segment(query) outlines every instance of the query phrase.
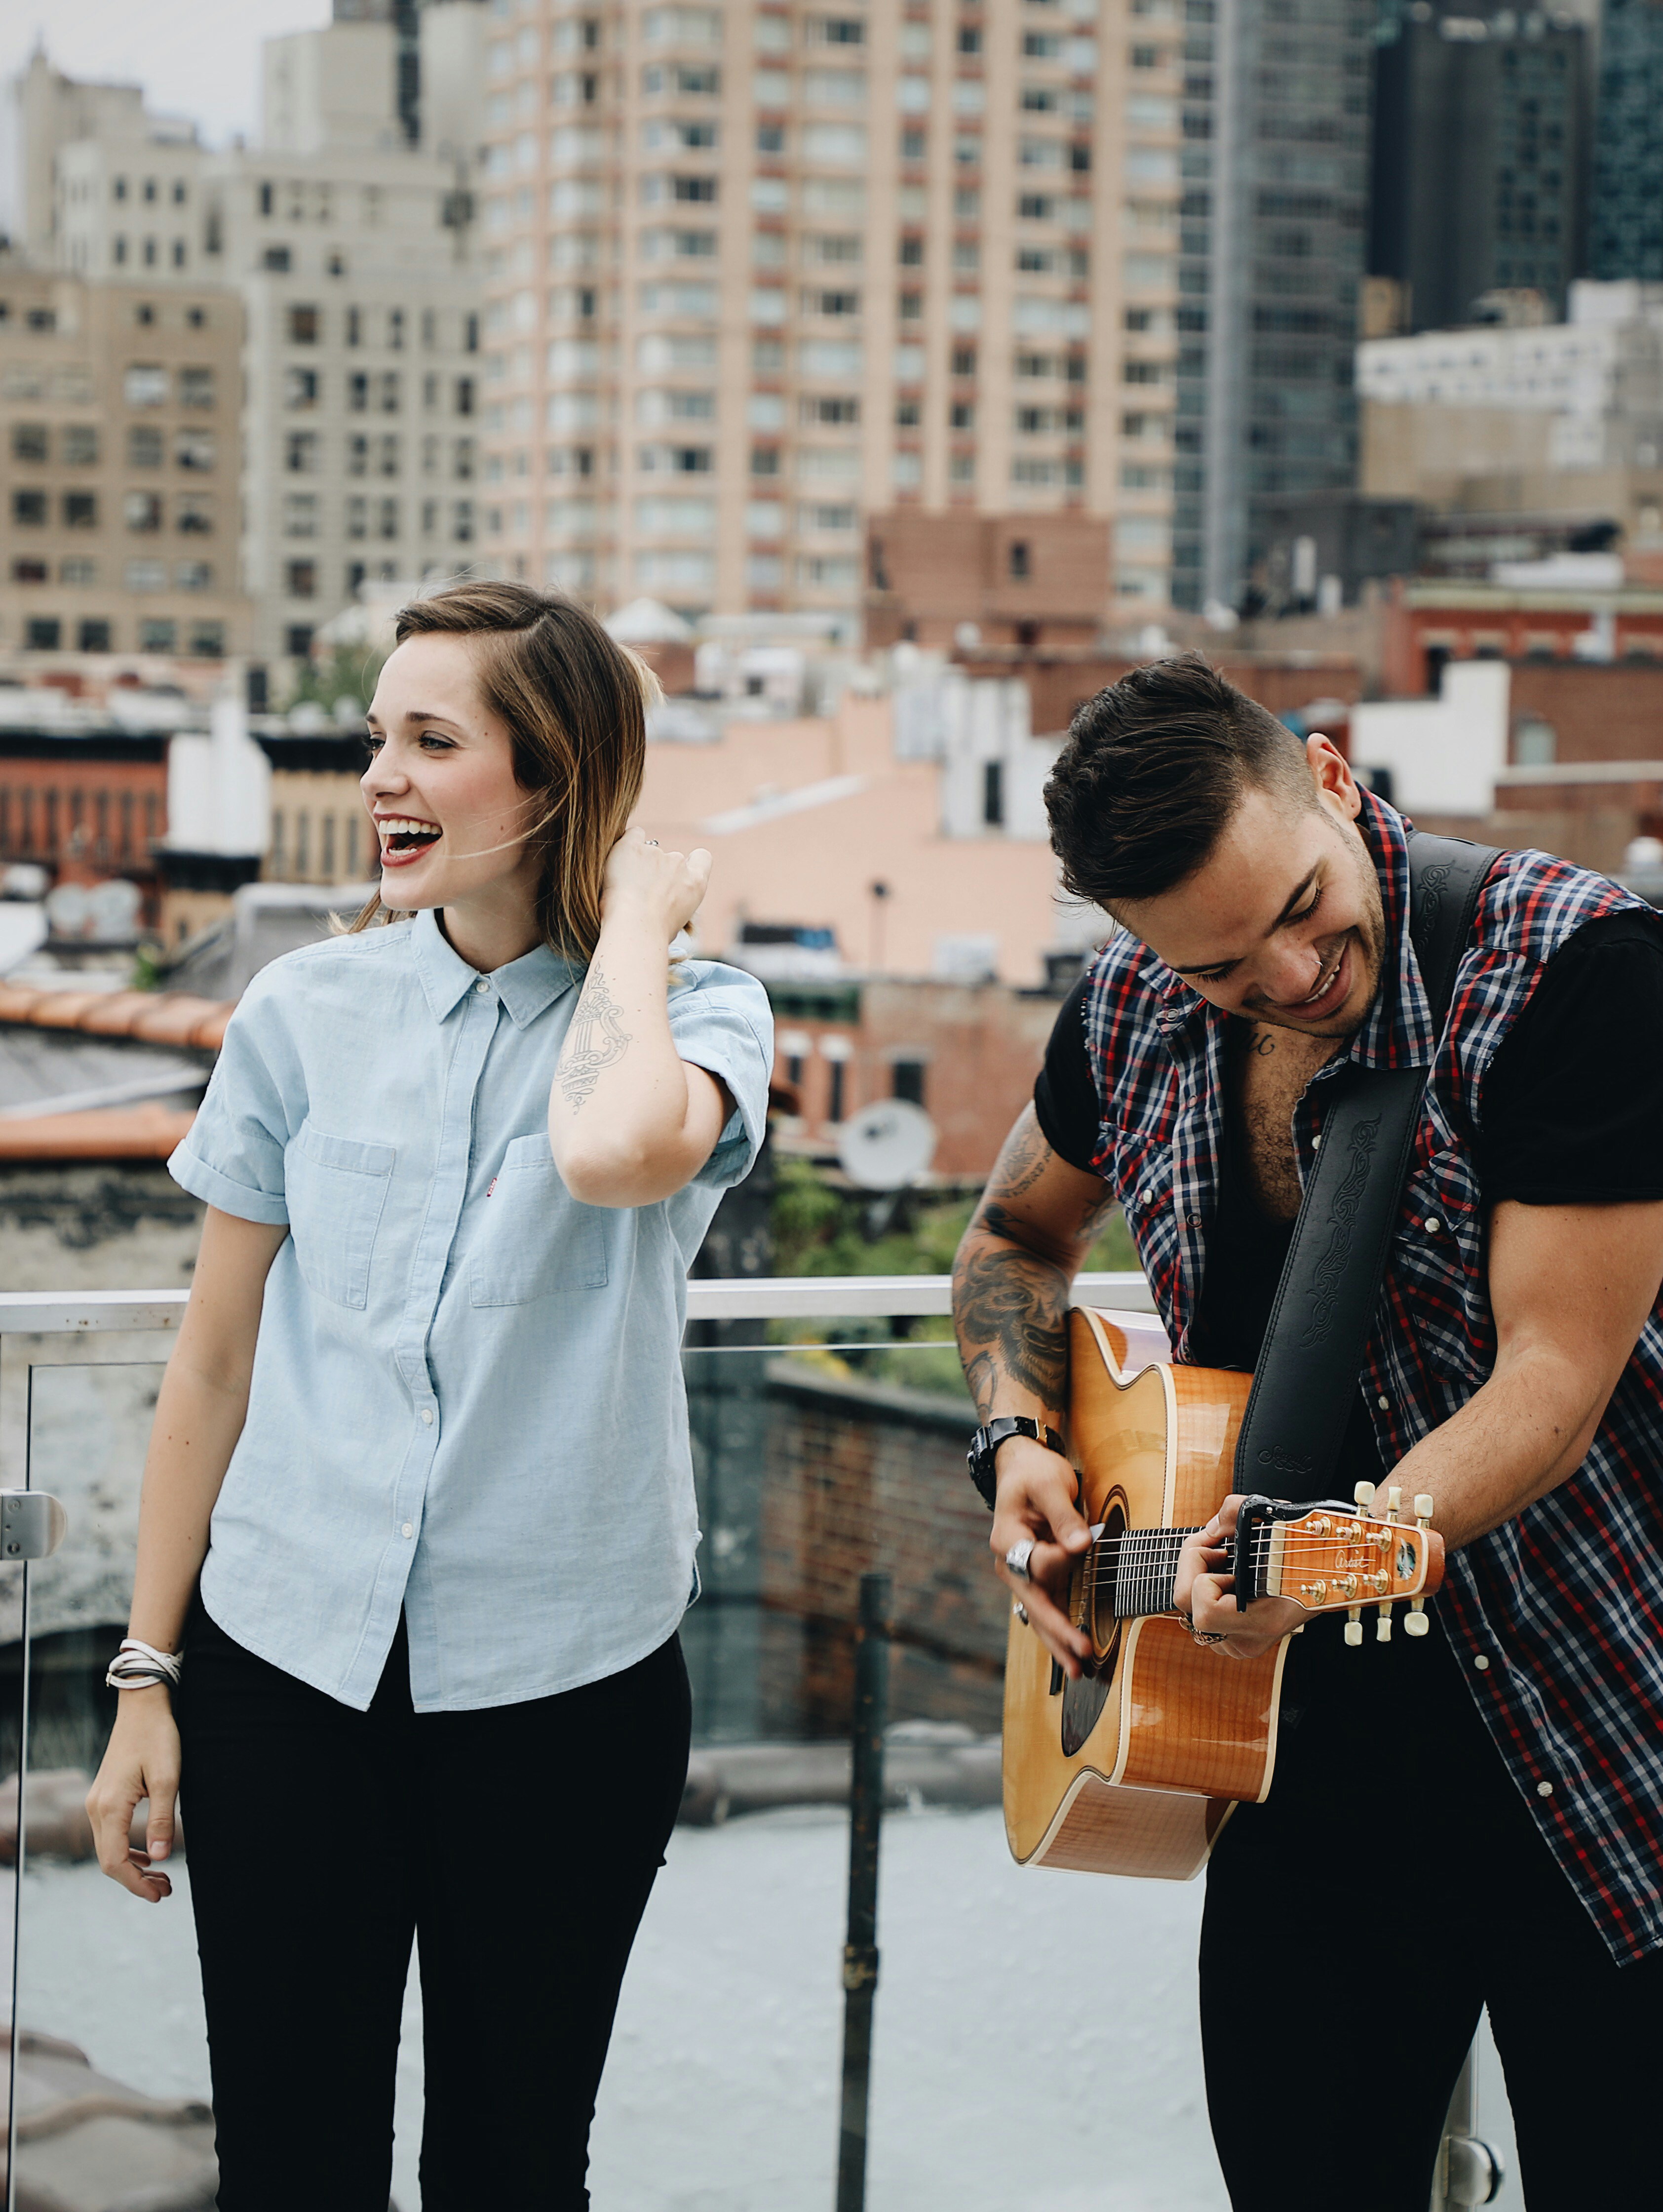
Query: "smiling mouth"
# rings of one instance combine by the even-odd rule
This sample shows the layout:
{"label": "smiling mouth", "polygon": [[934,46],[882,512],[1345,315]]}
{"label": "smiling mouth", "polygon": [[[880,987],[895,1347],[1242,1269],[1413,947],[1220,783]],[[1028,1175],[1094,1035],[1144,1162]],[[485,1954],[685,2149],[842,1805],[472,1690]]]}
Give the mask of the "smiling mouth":
{"label": "smiling mouth", "polygon": [[1309,1009],[1321,1003],[1332,991],[1337,981],[1349,947],[1349,939],[1343,940],[1332,964],[1320,978],[1317,987],[1303,1000],[1285,1010],[1290,1012]]}
{"label": "smiling mouth", "polygon": [[384,864],[411,860],[434,845],[443,834],[439,826],[411,817],[385,817],[377,823]]}

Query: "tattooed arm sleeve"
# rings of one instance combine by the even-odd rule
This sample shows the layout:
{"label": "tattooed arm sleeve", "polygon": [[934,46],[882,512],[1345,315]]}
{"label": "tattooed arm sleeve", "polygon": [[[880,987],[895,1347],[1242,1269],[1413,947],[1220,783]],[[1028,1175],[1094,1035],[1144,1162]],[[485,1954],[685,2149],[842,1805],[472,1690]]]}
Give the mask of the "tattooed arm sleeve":
{"label": "tattooed arm sleeve", "polygon": [[1067,1321],[1070,1285],[1110,1200],[1105,1183],[1059,1158],[1047,1142],[1029,1103],[1011,1132],[956,1255],[954,1273],[954,1315],[962,1360],[980,1419],[1020,1413],[1054,1420],[1063,1412],[1067,1395]]}

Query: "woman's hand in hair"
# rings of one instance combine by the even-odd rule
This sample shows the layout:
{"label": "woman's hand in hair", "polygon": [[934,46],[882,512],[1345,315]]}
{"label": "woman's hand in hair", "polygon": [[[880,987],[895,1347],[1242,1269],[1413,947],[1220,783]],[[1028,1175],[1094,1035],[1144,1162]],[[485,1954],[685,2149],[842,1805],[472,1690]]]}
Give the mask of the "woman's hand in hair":
{"label": "woman's hand in hair", "polygon": [[[167,1687],[160,1685],[120,1692],[114,1729],[86,1803],[98,1859],[104,1872],[142,1899],[155,1903],[172,1894],[172,1885],[161,1863],[171,1854],[175,1835],[175,1809],[180,1775],[179,1739]],[[130,1844],[131,1823],[137,1805],[148,1799],[146,1843],[142,1850]]]}
{"label": "woman's hand in hair", "polygon": [[666,945],[690,923],[705,897],[712,865],[710,854],[701,848],[686,855],[648,840],[642,830],[632,828],[613,847],[605,867],[603,906],[603,923],[616,920],[624,913],[652,917]]}

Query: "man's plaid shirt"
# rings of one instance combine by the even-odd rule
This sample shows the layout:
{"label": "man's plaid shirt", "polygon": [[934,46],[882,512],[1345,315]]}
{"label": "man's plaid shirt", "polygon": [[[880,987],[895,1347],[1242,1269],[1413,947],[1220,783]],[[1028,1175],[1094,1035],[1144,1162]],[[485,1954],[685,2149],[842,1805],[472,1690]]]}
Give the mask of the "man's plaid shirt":
{"label": "man's plaid shirt", "polygon": [[[1468,1686],[1542,1832],[1619,1961],[1663,1946],[1663,1299],[1659,1299],[1578,1473],[1515,1518],[1450,1557],[1440,1607]],[[1409,872],[1404,823],[1393,810],[1366,793],[1361,825],[1379,871],[1389,949],[1377,1002],[1348,1048],[1317,1074],[1294,1115],[1301,1179],[1310,1170],[1327,1084],[1349,1062],[1381,1070],[1435,1059],[1361,1382],[1387,1468],[1460,1407],[1490,1375],[1496,1345],[1485,1268],[1485,1202],[1474,1158],[1490,1064],[1554,953],[1585,921],[1642,902],[1617,885],[1536,851],[1508,853],[1492,869],[1459,972],[1449,1023],[1439,1044],[1405,921]],[[1085,1033],[1102,1119],[1095,1166],[1119,1196],[1177,1359],[1189,1358],[1223,1153],[1226,1020],[1136,939],[1122,933],[1098,957],[1085,1003]]]}

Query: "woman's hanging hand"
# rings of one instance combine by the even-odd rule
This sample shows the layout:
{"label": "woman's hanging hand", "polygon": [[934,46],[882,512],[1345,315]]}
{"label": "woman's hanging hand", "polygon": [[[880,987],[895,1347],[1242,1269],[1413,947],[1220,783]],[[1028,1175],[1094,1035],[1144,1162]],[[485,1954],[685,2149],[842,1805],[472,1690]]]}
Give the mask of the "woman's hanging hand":
{"label": "woman's hanging hand", "polygon": [[[114,1729],[86,1803],[101,1870],[140,1898],[156,1903],[172,1894],[172,1883],[161,1864],[170,1856],[175,1838],[177,1799],[180,1776],[179,1738],[166,1686],[121,1691]],[[149,1799],[145,1848],[135,1850],[130,1844],[131,1822],[138,1802]]]}

